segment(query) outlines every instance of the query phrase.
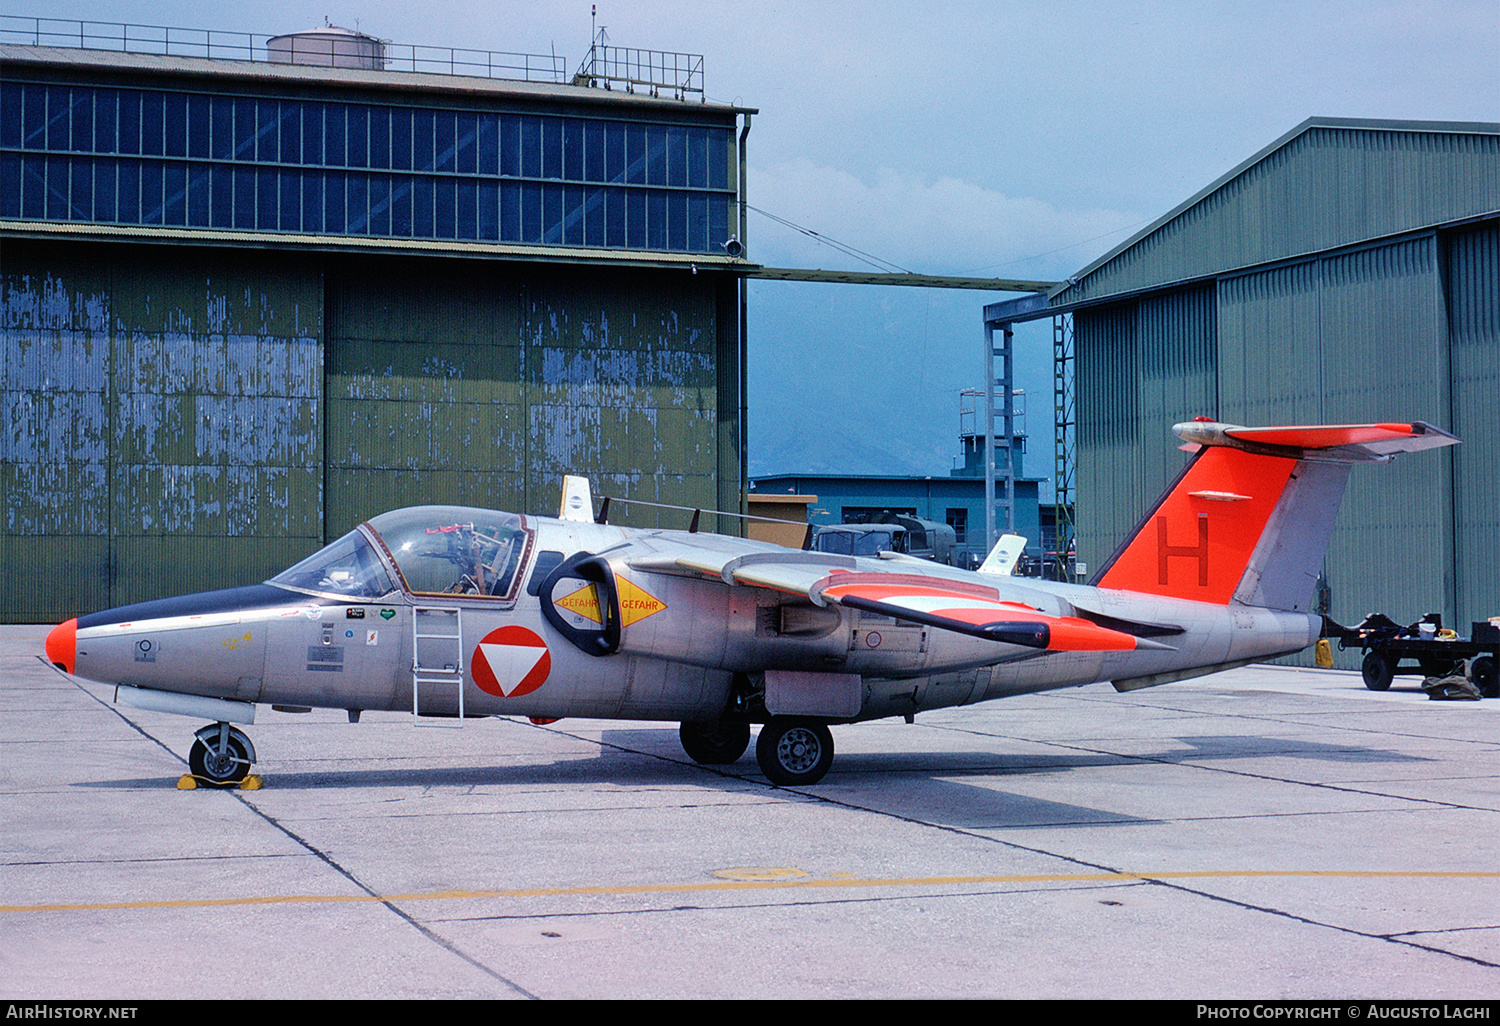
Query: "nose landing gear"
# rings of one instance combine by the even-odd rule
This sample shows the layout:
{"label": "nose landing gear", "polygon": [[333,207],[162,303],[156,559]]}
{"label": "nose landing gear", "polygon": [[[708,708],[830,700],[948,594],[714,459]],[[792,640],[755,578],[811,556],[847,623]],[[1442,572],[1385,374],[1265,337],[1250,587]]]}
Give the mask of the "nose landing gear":
{"label": "nose landing gear", "polygon": [[202,785],[217,788],[233,788],[243,783],[249,775],[251,766],[257,758],[249,737],[225,721],[206,725],[195,733],[195,741],[188,756],[192,776]]}

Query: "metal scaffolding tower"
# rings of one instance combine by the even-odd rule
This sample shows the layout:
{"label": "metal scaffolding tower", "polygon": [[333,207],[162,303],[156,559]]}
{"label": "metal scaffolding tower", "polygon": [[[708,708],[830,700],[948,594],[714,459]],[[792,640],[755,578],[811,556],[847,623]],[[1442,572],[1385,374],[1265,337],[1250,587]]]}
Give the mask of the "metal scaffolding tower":
{"label": "metal scaffolding tower", "polygon": [[[999,538],[997,526],[1003,522],[1005,534],[1015,531],[1015,462],[1013,448],[1015,442],[1013,360],[1013,332],[1011,323],[991,324],[985,324],[986,339],[985,440],[985,552],[989,551]],[[1003,456],[997,466],[997,451],[1003,451]],[[1003,495],[996,487],[1003,481]],[[1001,341],[996,344],[997,333]]]}
{"label": "metal scaffolding tower", "polygon": [[[1013,385],[1013,327],[1016,322],[1033,320],[1047,315],[1048,297],[1043,291],[1031,295],[987,305],[984,309],[986,340],[986,425],[991,432],[986,461],[985,487],[987,548],[993,547],[999,536],[997,511],[1002,511],[1006,531],[1014,531],[1015,433],[1015,391]],[[1058,391],[1056,404],[1060,412],[1065,400],[1070,424],[1066,430],[1059,426],[1054,437],[1071,439],[1072,396],[1071,387],[1071,363],[1065,369],[1059,362],[1055,371],[1054,390],[1066,389],[1066,398]],[[1072,473],[1057,469],[1058,495],[1065,491],[1071,504]],[[1070,441],[1065,456],[1061,444],[1057,446],[1056,465],[1061,468],[1065,460],[1070,468],[1072,450]],[[1004,481],[1004,499],[997,494],[996,481]],[[1071,324],[1069,320],[1067,348],[1071,361]],[[1004,447],[1003,461],[997,463],[995,449]],[[1056,362],[1059,343],[1055,326],[1054,357]],[[1063,414],[1059,412],[1054,419],[1061,425]],[[1071,540],[1071,517],[1067,534]]]}
{"label": "metal scaffolding tower", "polygon": [[1073,319],[1071,314],[1058,314],[1053,317],[1054,411],[1054,520],[1056,536],[1053,549],[1057,554],[1057,580],[1073,581],[1073,562],[1070,557],[1075,548],[1075,531],[1073,516],[1076,464],[1076,416],[1074,382],[1074,346]]}

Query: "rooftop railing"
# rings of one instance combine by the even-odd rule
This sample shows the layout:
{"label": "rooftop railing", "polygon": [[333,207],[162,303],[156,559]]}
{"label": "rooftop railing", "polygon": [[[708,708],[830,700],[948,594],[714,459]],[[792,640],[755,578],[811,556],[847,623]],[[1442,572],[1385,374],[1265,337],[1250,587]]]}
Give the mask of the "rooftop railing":
{"label": "rooftop railing", "polygon": [[[69,47],[130,53],[272,63],[305,63],[354,67],[341,40],[336,48],[324,38],[308,39],[306,52],[294,34],[291,50],[284,46],[272,50],[267,43],[278,36],[176,27],[0,15],[0,43],[55,47]],[[379,54],[368,57],[361,66],[391,70],[552,83],[566,82],[566,60],[558,56],[389,43],[351,35],[350,39],[379,44]],[[293,53],[330,59],[297,61],[288,60]]]}
{"label": "rooftop railing", "polygon": [[641,91],[659,97],[664,90],[676,98],[685,100],[692,94],[704,100],[703,55],[606,46],[595,44],[591,49],[573,80],[573,84],[611,88],[615,84],[623,85],[627,92]]}

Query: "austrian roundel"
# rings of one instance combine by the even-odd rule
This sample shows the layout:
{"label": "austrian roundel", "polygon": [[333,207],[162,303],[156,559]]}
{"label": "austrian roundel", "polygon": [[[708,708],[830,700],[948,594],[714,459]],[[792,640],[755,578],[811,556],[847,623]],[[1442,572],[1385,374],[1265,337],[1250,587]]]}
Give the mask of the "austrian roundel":
{"label": "austrian roundel", "polygon": [[546,681],[551,669],[550,654],[543,639],[534,632],[522,626],[508,625],[493,630],[480,641],[473,654],[473,674],[476,685],[484,692],[499,697],[519,697],[535,691]]}

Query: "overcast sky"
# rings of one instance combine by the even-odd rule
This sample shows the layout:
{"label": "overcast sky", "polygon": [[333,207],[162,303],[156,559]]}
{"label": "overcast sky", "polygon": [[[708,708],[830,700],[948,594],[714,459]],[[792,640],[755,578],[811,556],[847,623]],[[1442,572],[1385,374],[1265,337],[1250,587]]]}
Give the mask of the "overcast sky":
{"label": "overcast sky", "polygon": [[[1051,280],[1063,278],[1311,116],[1500,122],[1500,0],[1359,0],[1272,2],[1049,0],[1045,2],[618,2],[597,4],[612,45],[703,54],[707,98],[757,108],[748,142],[750,203],[912,271]],[[752,282],[749,309],[751,473],[828,471],[945,474],[958,447],[959,391],[983,385],[982,305],[1009,296],[982,292]],[[591,3],[489,0],[363,0],[192,2],[185,0],[12,0],[3,13],[274,34],[334,22],[399,43],[560,54],[575,69],[589,47]],[[1033,474],[1050,469],[1050,327],[1019,333],[1019,383],[1027,389]],[[866,266],[753,213],[747,256],[767,265],[859,269]]]}

